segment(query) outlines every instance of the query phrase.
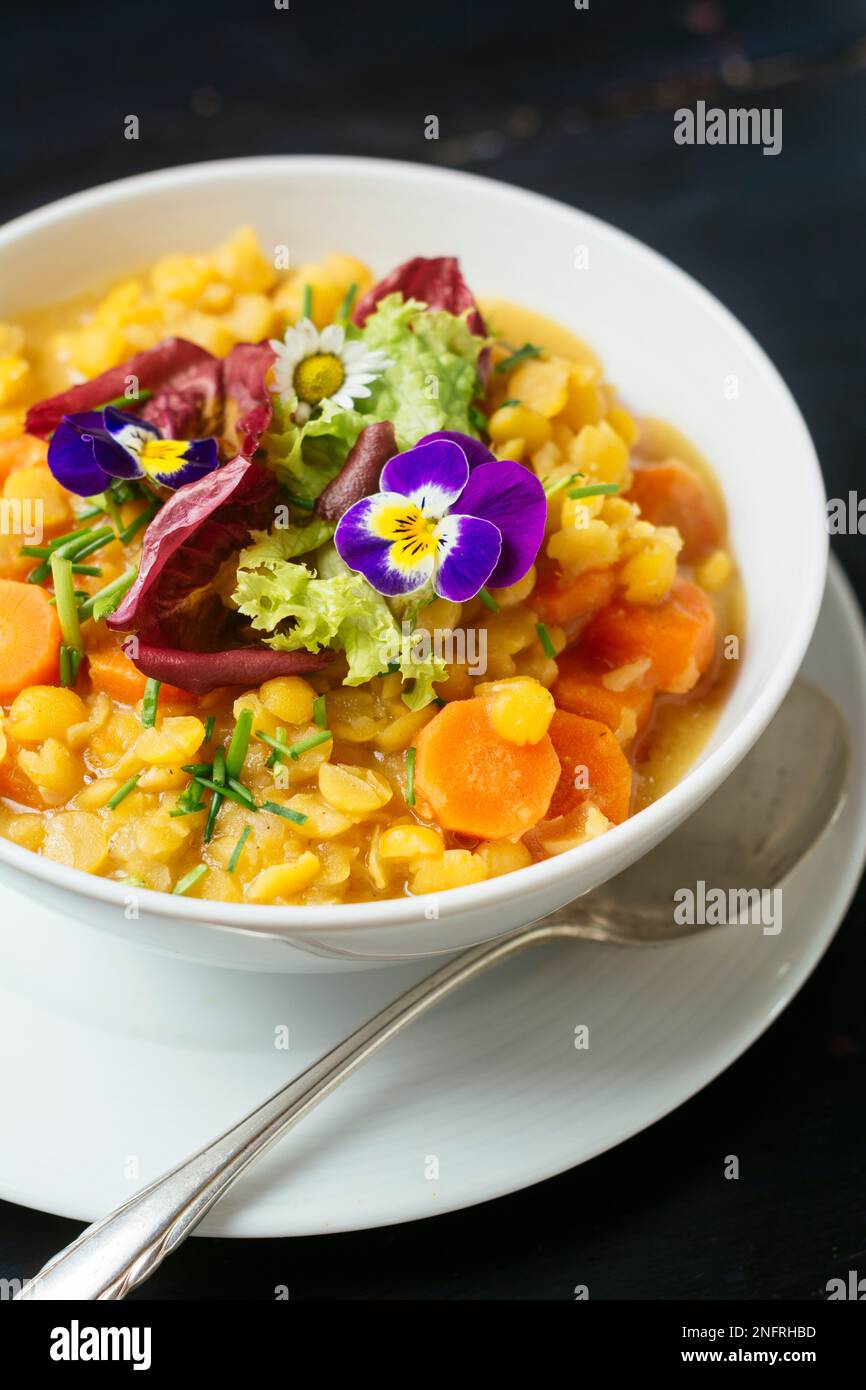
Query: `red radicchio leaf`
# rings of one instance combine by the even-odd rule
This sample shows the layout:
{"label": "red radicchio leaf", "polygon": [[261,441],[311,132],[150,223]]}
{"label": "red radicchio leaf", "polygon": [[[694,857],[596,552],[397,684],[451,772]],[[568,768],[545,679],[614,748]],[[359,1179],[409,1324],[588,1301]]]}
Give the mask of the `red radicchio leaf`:
{"label": "red radicchio leaf", "polygon": [[[485,323],[472,293],[462,276],[457,257],[422,258],[416,257],[400,265],[365,294],[354,309],[353,322],[360,328],[384,296],[401,291],[405,299],[414,298],[423,301],[430,309],[441,309],[458,316],[469,310],[467,322],[472,333],[478,336],[486,336]],[[478,370],[482,385],[486,385],[490,364],[490,349],[484,348],[478,358]]]}
{"label": "red radicchio leaf", "polygon": [[[258,446],[261,435],[267,430],[272,418],[272,398],[266,383],[267,374],[275,358],[275,353],[266,340],[259,343],[242,343],[235,346],[223,362],[223,388],[226,405],[224,426],[233,426],[237,433],[239,451],[250,458]],[[237,412],[233,421],[227,418]]]}
{"label": "red radicchio leaf", "polygon": [[143,418],[157,427],[164,439],[183,439],[204,437],[218,432],[221,412],[222,363],[219,359],[211,358],[207,361],[191,363],[189,367],[172,378],[169,384],[155,392],[152,398],[146,402],[140,413]]}
{"label": "red radicchio leaf", "polygon": [[[193,392],[199,412],[219,395],[222,363],[204,349],[184,339],[170,337],[154,348],[135,355],[127,361],[90,380],[35,405],[28,411],[24,427],[29,433],[42,438],[50,436],[65,415],[97,409],[108,401],[125,394],[128,376],[135,378],[140,389],[152,391],[154,395],[141,412],[161,428],[161,420],[155,416],[161,410],[178,409],[178,404],[170,406],[169,399],[182,390]],[[182,433],[173,437],[190,437]]]}
{"label": "red radicchio leaf", "polygon": [[210,582],[228,556],[248,543],[252,529],[265,529],[272,518],[277,488],[275,476],[264,467],[240,455],[223,468],[179,489],[165,504],[144,533],[138,577],[118,608],[106,621],[114,630],[132,630],[155,640],[164,629],[170,631],[171,619],[194,590]]}
{"label": "red radicchio leaf", "polygon": [[[267,342],[237,344],[224,360],[215,357],[206,350],[184,339],[172,338],[93,379],[32,407],[25,424],[29,433],[48,438],[66,414],[92,410],[125,393],[128,377],[136,378],[139,388],[153,393],[140,410],[141,417],[156,426],[164,438],[184,439],[236,432],[238,446],[230,451],[251,457],[272,418],[271,396],[265,380],[275,355]],[[129,410],[135,414],[135,401],[130,401]]]}
{"label": "red radicchio leaf", "polygon": [[319,496],[315,506],[315,514],[329,521],[338,521],[354,503],[377,490],[382,469],[387,461],[398,453],[393,425],[389,420],[374,423],[363,428],[351,449],[340,471]]}
{"label": "red radicchio leaf", "polygon": [[213,652],[202,652],[149,644],[139,643],[134,663],[139,671],[146,676],[164,682],[169,682],[195,694],[202,694],[225,685],[259,686],[262,682],[277,677],[321,670],[334,659],[334,653],[326,649],[315,654],[304,650],[284,652],[253,646]]}
{"label": "red radicchio leaf", "polygon": [[475,335],[484,336],[486,331],[483,319],[472,294],[462,277],[456,257],[425,258],[416,257],[399,266],[366,293],[355,308],[352,320],[361,327],[382,298],[392,293],[401,292],[406,299],[413,298],[423,301],[429,308],[445,310],[458,316],[469,308],[468,325]]}

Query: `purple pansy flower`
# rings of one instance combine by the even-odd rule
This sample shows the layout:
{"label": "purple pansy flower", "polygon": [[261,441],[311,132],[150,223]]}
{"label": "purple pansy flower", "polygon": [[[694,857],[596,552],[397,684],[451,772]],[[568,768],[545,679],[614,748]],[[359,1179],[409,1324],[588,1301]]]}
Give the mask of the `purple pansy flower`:
{"label": "purple pansy flower", "polygon": [[110,406],[99,410],[65,415],[51,437],[48,453],[48,464],[55,478],[69,491],[87,497],[103,492],[114,479],[133,479],[147,477],[172,489],[197,480],[218,466],[218,448],[216,439],[180,440],[164,439],[154,424]]}
{"label": "purple pansy flower", "polygon": [[539,480],[519,463],[492,459],[470,466],[465,448],[453,438],[439,435],[422,438],[418,445],[386,462],[380,477],[380,492],[356,502],[341,518],[333,538],[338,552],[349,567],[360,572],[377,591],[389,597],[406,595],[431,584],[438,596],[457,602],[467,601],[488,583],[501,588],[518,581],[531,567],[543,538],[547,509],[545,493]]}

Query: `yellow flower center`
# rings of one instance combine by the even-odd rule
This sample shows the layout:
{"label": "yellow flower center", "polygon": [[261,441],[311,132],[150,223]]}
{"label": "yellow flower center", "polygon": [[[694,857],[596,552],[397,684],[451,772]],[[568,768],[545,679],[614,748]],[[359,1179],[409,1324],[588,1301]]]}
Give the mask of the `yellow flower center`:
{"label": "yellow flower center", "polygon": [[345,374],[341,360],[333,354],[314,354],[302,360],[295,369],[293,380],[294,389],[300,401],[312,406],[319,404],[322,400],[335,394],[343,384]]}
{"label": "yellow flower center", "polygon": [[375,528],[381,536],[391,542],[391,557],[393,562],[402,568],[412,568],[422,560],[437,551],[439,542],[435,534],[436,523],[427,518],[419,508],[410,501],[403,506],[384,509],[377,519]]}
{"label": "yellow flower center", "polygon": [[162,440],[148,439],[141,450],[141,465],[148,474],[159,473],[163,474],[172,473],[181,469],[186,465],[182,456],[189,447],[188,441]]}

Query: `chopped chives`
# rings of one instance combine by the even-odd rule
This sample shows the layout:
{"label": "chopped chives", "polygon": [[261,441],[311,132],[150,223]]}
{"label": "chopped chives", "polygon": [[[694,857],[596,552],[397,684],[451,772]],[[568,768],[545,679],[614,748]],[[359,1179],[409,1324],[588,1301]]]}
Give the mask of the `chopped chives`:
{"label": "chopped chives", "polygon": [[[59,545],[44,547],[50,553],[28,577],[28,583],[43,584],[51,571],[51,560],[55,554],[74,562],[72,573],[101,574],[101,570],[88,567],[75,563],[78,559],[100,547],[104,542],[100,540],[97,544],[89,544],[84,540],[83,554],[79,554],[82,550],[82,533],[71,533]],[[101,530],[90,528],[84,528],[86,537],[94,538],[103,534]],[[105,533],[109,537],[111,533],[108,528]]]}
{"label": "chopped chives", "polygon": [[305,814],[286,806],[282,806],[272,801],[265,801],[260,808],[263,811],[271,812],[300,825],[305,823],[308,818]]}
{"label": "chopped chives", "polygon": [[552,658],[556,658],[556,651],[553,644],[546,626],[543,622],[536,623],[536,630],[543,650],[546,656]]}
{"label": "chopped chives", "polygon": [[227,865],[227,872],[231,874],[235,871],[241,854],[247,840],[252,832],[252,828],[248,823],[244,828],[232,852]]}
{"label": "chopped chives", "polygon": [[212,763],[201,762],[201,763],[182,765],[182,770],[188,772],[191,776],[196,777],[200,775],[211,775],[212,769]]}
{"label": "chopped chives", "polygon": [[65,686],[75,686],[83,653],[76,649],[62,643],[59,648],[59,672],[61,684]]}
{"label": "chopped chives", "polygon": [[553,496],[576,481],[579,474],[575,472],[550,484],[546,478],[543,483],[544,490],[548,498]]}
{"label": "chopped chives", "polygon": [[144,728],[155,726],[158,707],[159,695],[161,682],[153,678],[147,678],[142,705],[141,723]]}
{"label": "chopped chives", "polygon": [[[87,591],[78,589],[73,589],[73,594],[77,602],[83,603],[83,601],[89,599],[90,595]],[[56,606],[56,598],[53,596],[49,598],[49,605]],[[79,605],[79,619],[82,620],[82,609]]]}
{"label": "chopped chives", "polygon": [[79,539],[69,543],[69,547],[63,547],[62,553],[68,555],[74,561],[82,561],[91,554],[101,549],[114,538],[114,534],[108,529],[99,528],[92,532],[90,540]]}
{"label": "chopped chives", "polygon": [[304,285],[301,308],[301,318],[311,319],[312,314],[313,292],[312,286],[308,283]]}
{"label": "chopped chives", "polygon": [[253,719],[253,710],[247,707],[241,710],[237,718],[235,726],[226,755],[226,769],[229,779],[236,778],[242,769],[247,753]]}
{"label": "chopped chives", "polygon": [[203,843],[209,843],[213,836],[217,816],[223,802],[223,795],[215,791],[210,803],[207,820],[203,832]]}
{"label": "chopped chives", "polygon": [[318,727],[324,730],[328,728],[326,706],[326,698],[323,693],[315,699],[313,705],[313,717],[314,721]]}
{"label": "chopped chives", "polygon": [[[177,818],[204,810],[206,805],[198,799],[196,802],[188,802],[181,804],[186,792],[179,797],[175,808],[169,812],[170,818]],[[200,789],[197,783],[193,782],[189,786],[195,786],[198,792]]]}
{"label": "chopped chives", "polygon": [[118,537],[123,545],[128,545],[138,532],[149,524],[156,514],[160,506],[159,502],[153,502],[141,512],[126,526],[118,531]]}
{"label": "chopped chives", "polygon": [[92,566],[76,563],[72,563],[71,574],[80,574],[95,577],[101,577],[103,573],[102,567]]}
{"label": "chopped chives", "polygon": [[129,485],[137,487],[137,492],[129,494],[129,497],[149,497],[161,506],[164,500],[158,489],[157,485],[145,478],[140,478],[134,483]]}
{"label": "chopped chives", "polygon": [[48,558],[57,550],[63,549],[65,554],[65,547],[73,541],[92,536],[94,532],[93,528],[85,526],[55,538],[41,546],[22,546],[19,552],[22,556],[33,558]]}
{"label": "chopped chives", "polygon": [[530,358],[536,358],[541,355],[542,349],[526,341],[523,346],[516,350],[496,365],[495,372],[504,374],[520,363]]}
{"label": "chopped chives", "polygon": [[329,730],[324,730],[317,734],[312,734],[291,745],[287,745],[278,739],[259,731],[254,735],[257,739],[267,744],[283,757],[288,756],[296,760],[304,753],[330,740],[332,736]]}
{"label": "chopped chives", "polygon": [[180,879],[172,891],[176,895],[183,895],[198,882],[207,872],[208,866],[204,864],[199,864]]}
{"label": "chopped chives", "polygon": [[203,775],[198,775],[195,780],[202,785],[215,793],[211,806],[224,797],[234,801],[248,810],[255,809],[255,803],[250,793],[244,788],[242,793],[236,790],[233,785],[216,781]]}
{"label": "chopped chives", "polygon": [[502,403],[497,409],[504,409],[521,405],[522,402],[516,398],[510,398]]}
{"label": "chopped chives", "polygon": [[[208,843],[212,838],[217,816],[224,799],[224,795],[228,794],[230,799],[240,800],[236,793],[225,793],[224,789],[225,773],[225,755],[221,747],[216,750],[213,766],[213,780],[202,777],[197,779],[203,786],[209,787],[213,792],[203,836],[204,843]],[[247,805],[245,801],[240,804]]]}
{"label": "chopped chives", "polygon": [[119,505],[131,500],[139,500],[148,494],[148,486],[144,477],[140,479],[116,480],[111,484],[110,491],[111,495]]}
{"label": "chopped chives", "polygon": [[337,316],[337,322],[346,323],[351,315],[358,288],[357,282],[352,282],[349,287],[344,298]]}
{"label": "chopped chives", "polygon": [[79,620],[83,621],[92,617],[97,620],[104,617],[114,609],[134,582],[137,575],[137,567],[132,568],[99,590],[96,594],[87,596],[79,611]]}
{"label": "chopped chives", "polygon": [[[56,554],[73,561],[73,573],[80,573],[98,575],[102,573],[101,569],[89,567],[75,563],[81,549],[82,535],[78,533],[71,533],[56,547],[44,547],[49,551],[49,555],[28,577],[28,582],[41,585],[47,578],[50,571],[50,560]],[[102,531],[84,527],[85,534],[91,538],[101,535]],[[90,544],[82,553],[89,554],[93,550],[100,548],[104,542],[100,540],[98,544]],[[111,537],[110,528],[106,528],[106,536]]]}
{"label": "chopped chives", "polygon": [[576,499],[589,497],[599,495],[611,495],[619,492],[619,485],[614,483],[597,483],[572,489],[568,494],[569,498]]}
{"label": "chopped chives", "polygon": [[177,800],[175,808],[168,814],[173,818],[197,812],[206,809],[201,799],[201,786],[195,777],[181,793]]}
{"label": "chopped chives", "polygon": [[329,730],[324,730],[317,734],[312,734],[290,746],[288,750],[289,755],[293,760],[297,760],[302,754],[330,740],[332,735]]}
{"label": "chopped chives", "polygon": [[262,731],[256,731],[254,736],[258,740],[270,746],[278,755],[289,756],[289,746],[276,737],[267,734]]}
{"label": "chopped chives", "polygon": [[75,542],[90,538],[106,529],[110,534],[110,528],[94,528],[87,526],[83,526],[77,529],[55,538],[47,543],[45,549],[49,552],[61,549],[65,552],[67,546]]}
{"label": "chopped chives", "polygon": [[119,536],[122,530],[123,524],[118,501],[113,492],[109,489],[103,493],[103,499],[104,509],[106,514],[112,522],[112,531],[114,535]]}
{"label": "chopped chives", "polygon": [[406,759],[407,767],[406,790],[406,804],[412,807],[415,803],[415,789],[414,785],[415,775],[415,766],[416,750],[414,746],[407,749]]}
{"label": "chopped chives", "polygon": [[138,773],[129,778],[114,794],[106,803],[108,808],[113,810],[133,791],[139,780],[141,773]]}
{"label": "chopped chives", "polygon": [[252,809],[256,804],[252,793],[243,783],[234,777],[229,776],[227,780],[227,785],[232,788],[240,795],[247,799]]}
{"label": "chopped chives", "polygon": [[279,749],[289,747],[283,743],[286,731],[281,725],[276,731],[276,737],[277,745],[275,745],[266,761],[266,767],[270,769],[279,764],[280,766],[284,761],[283,753]]}
{"label": "chopped chives", "polygon": [[56,552],[51,557],[50,568],[53,579],[57,613],[65,646],[81,652],[82,647],[79,616],[72,580],[73,567],[69,559]]}
{"label": "chopped chives", "polygon": [[[116,580],[99,591],[92,601],[92,612],[95,620],[100,620],[113,613],[137,578],[138,571],[137,566],[127,571]],[[90,608],[90,602],[84,606]]]}
{"label": "chopped chives", "polygon": [[482,602],[491,612],[498,613],[500,609],[499,605],[486,587],[482,587],[478,592],[478,596]]}
{"label": "chopped chives", "polygon": [[205,743],[209,743],[212,739],[215,725],[215,715],[211,715],[206,718],[204,741]]}

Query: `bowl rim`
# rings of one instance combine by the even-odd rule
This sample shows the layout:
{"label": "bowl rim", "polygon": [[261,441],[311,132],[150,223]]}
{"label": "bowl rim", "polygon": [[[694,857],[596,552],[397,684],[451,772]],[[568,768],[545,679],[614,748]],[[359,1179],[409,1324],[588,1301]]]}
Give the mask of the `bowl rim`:
{"label": "bowl rim", "polygon": [[[214,179],[312,172],[334,177],[367,173],[399,183],[439,183],[445,190],[458,184],[504,201],[515,200],[559,216],[570,215],[657,273],[673,279],[731,334],[758,373],[767,381],[798,427],[808,468],[803,471],[812,487],[817,544],[803,554],[812,567],[804,585],[806,595],[799,621],[781,661],[774,668],[742,721],[700,766],[691,767],[674,787],[633,817],[598,838],[552,858],[479,883],[426,895],[445,900],[441,917],[489,911],[508,899],[546,889],[564,889],[580,855],[581,867],[590,871],[645,834],[651,836],[663,819],[674,827],[717,787],[747,753],[778,709],[797,673],[813,633],[825,587],[829,538],[823,523],[826,498],[820,466],[809,429],[785,380],[758,342],[730,310],[689,273],[629,233],[577,207],[504,181],[462,171],[398,160],[336,155],[268,155],[209,160],[152,171],[97,185],[23,214],[0,228],[0,255],[9,243],[66,219],[142,193],[157,193],[180,184],[187,190]],[[179,918],[256,934],[331,934],[349,929],[395,927],[416,923],[423,897],[406,895],[397,898],[322,906],[271,906],[188,898],[145,888],[134,889],[143,911],[162,918]],[[128,884],[68,867],[0,837],[0,863],[76,895],[122,909],[131,890]]]}

